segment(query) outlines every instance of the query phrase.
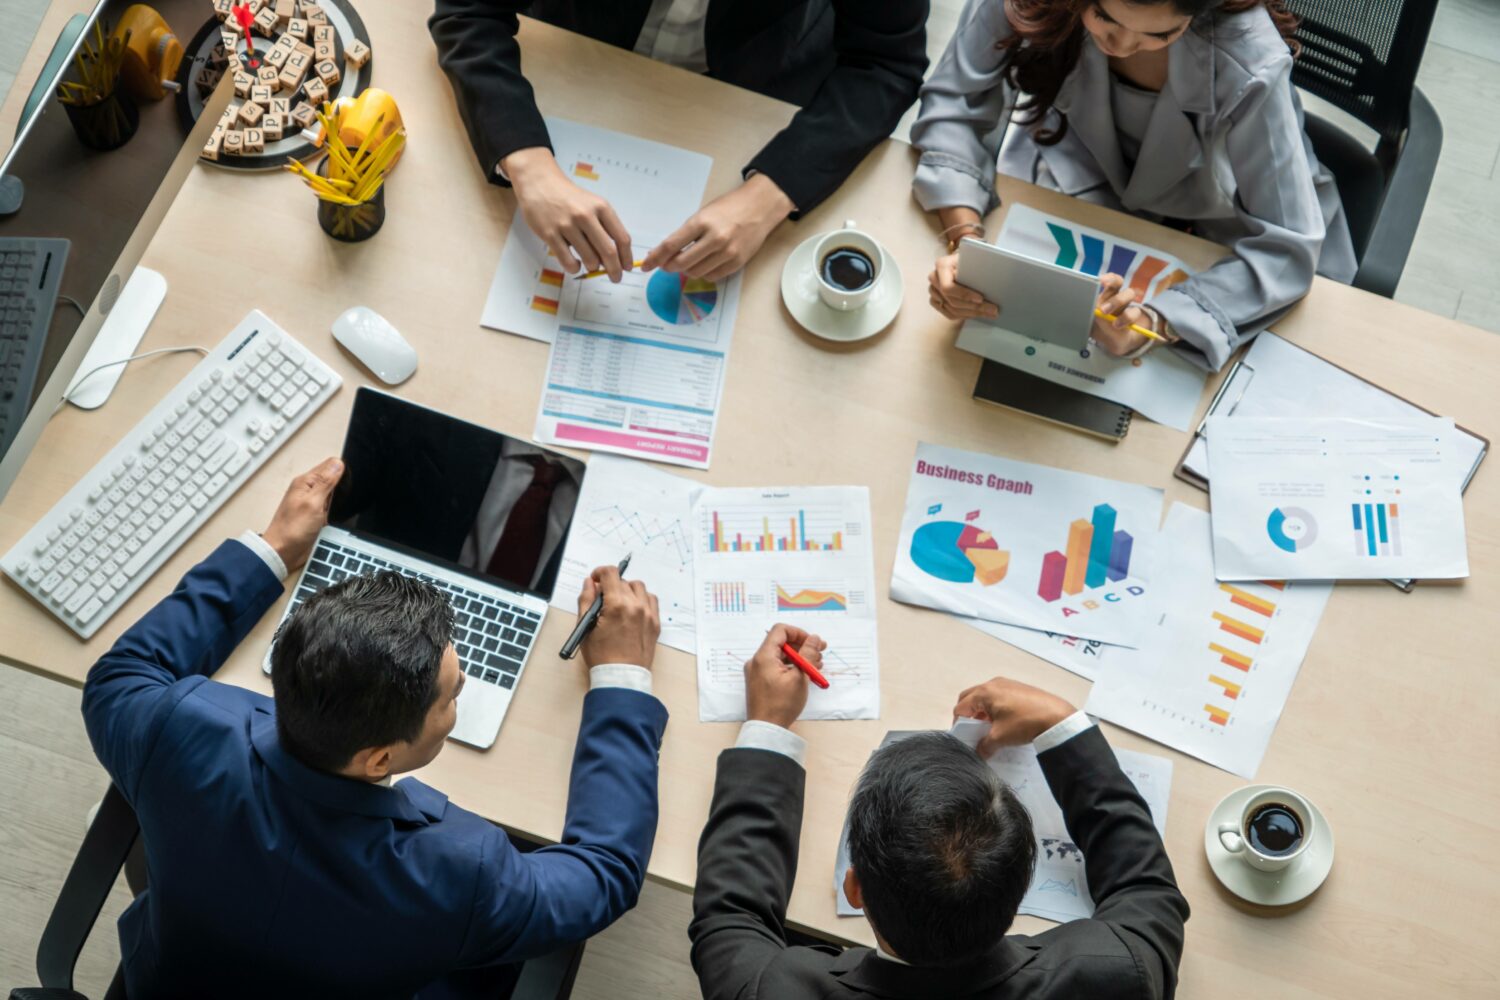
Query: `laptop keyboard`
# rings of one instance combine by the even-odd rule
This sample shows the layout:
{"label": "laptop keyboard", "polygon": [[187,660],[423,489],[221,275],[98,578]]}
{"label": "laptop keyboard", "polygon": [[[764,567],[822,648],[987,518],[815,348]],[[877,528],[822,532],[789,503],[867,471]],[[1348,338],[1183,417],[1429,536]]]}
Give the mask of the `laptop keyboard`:
{"label": "laptop keyboard", "polygon": [[541,620],[538,614],[496,598],[348,547],[320,538],[291,602],[289,611],[324,587],[352,577],[387,569],[425,581],[444,592],[457,615],[453,641],[463,668],[470,678],[512,690],[534,640]]}

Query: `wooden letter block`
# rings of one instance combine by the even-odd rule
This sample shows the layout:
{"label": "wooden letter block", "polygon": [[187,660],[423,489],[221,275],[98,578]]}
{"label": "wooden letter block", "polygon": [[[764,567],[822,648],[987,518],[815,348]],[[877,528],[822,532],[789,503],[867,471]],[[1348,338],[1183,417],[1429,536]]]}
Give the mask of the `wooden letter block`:
{"label": "wooden letter block", "polygon": [[313,3],[304,3],[302,6],[302,16],[309,21],[310,24],[327,24],[327,19],[326,13],[320,5]]}
{"label": "wooden letter block", "polygon": [[286,29],[286,34],[300,41],[304,40],[308,37],[309,29],[308,22],[302,18],[293,18],[288,23]]}
{"label": "wooden letter block", "polygon": [[265,5],[265,0],[245,0],[245,4],[253,18],[259,14]]}
{"label": "wooden letter block", "polygon": [[334,44],[329,42],[316,42],[313,47],[314,51],[313,59],[315,64],[332,60],[336,57],[336,52]]}
{"label": "wooden letter block", "polygon": [[315,67],[315,73],[327,88],[331,89],[336,87],[340,81],[341,75],[335,63],[331,59],[318,63]]}
{"label": "wooden letter block", "polygon": [[311,64],[314,51],[311,45],[304,41],[299,41],[294,43],[294,52],[303,56]]}
{"label": "wooden letter block", "polygon": [[280,89],[278,70],[274,66],[263,64],[257,72],[257,78],[259,83],[273,91]]}
{"label": "wooden letter block", "polygon": [[243,131],[242,136],[242,151],[247,154],[264,152],[264,138],[262,130],[255,128],[250,128]]}
{"label": "wooden letter block", "polygon": [[277,114],[266,114],[262,120],[260,128],[264,135],[265,141],[270,142],[278,141],[283,138],[283,119]]}
{"label": "wooden letter block", "polygon": [[239,156],[243,151],[243,133],[234,129],[224,132],[221,147],[223,154],[231,156]]}
{"label": "wooden letter block", "polygon": [[290,112],[291,119],[299,129],[306,129],[312,126],[317,120],[315,112],[311,105],[306,102],[299,102]]}
{"label": "wooden letter block", "polygon": [[253,126],[257,124],[265,113],[262,106],[247,99],[239,108],[239,117],[247,126]]}
{"label": "wooden letter block", "polygon": [[284,122],[291,109],[291,102],[290,98],[274,98],[273,96],[268,111],[273,114],[281,116]]}
{"label": "wooden letter block", "polygon": [[371,55],[371,48],[357,38],[346,47],[345,56],[348,63],[357,68],[363,67]]}
{"label": "wooden letter block", "polygon": [[278,79],[280,91],[293,96],[301,85],[303,77],[303,71],[289,67],[283,69]]}
{"label": "wooden letter block", "polygon": [[304,90],[308,100],[314,107],[319,107],[328,101],[329,95],[329,90],[320,79],[314,77],[307,80],[304,86]]}
{"label": "wooden letter block", "polygon": [[292,51],[278,46],[274,46],[264,55],[264,62],[268,65],[275,67],[279,73]]}
{"label": "wooden letter block", "polygon": [[236,72],[234,76],[234,86],[235,94],[239,97],[248,99],[251,88],[255,83],[255,79],[247,74],[242,72]]}
{"label": "wooden letter block", "polygon": [[274,7],[278,18],[279,25],[284,26],[294,17],[296,16],[297,6],[296,0],[276,0]]}
{"label": "wooden letter block", "polygon": [[335,30],[331,25],[325,24],[315,25],[311,27],[311,39],[314,44],[321,43],[325,43],[332,44],[335,40]]}
{"label": "wooden letter block", "polygon": [[224,133],[216,128],[206,143],[201,154],[202,158],[214,161],[219,159]]}
{"label": "wooden letter block", "polygon": [[234,0],[213,0],[213,6],[216,17],[221,21],[232,18],[232,8],[234,5]]}
{"label": "wooden letter block", "polygon": [[263,109],[268,109],[270,106],[272,91],[268,85],[261,84],[252,86],[248,100],[258,105]]}
{"label": "wooden letter block", "polygon": [[205,98],[210,95],[221,79],[223,74],[220,70],[206,66],[199,71],[194,80],[194,84],[198,89],[200,96]]}
{"label": "wooden letter block", "polygon": [[253,23],[256,30],[261,34],[267,37],[272,37],[275,33],[278,23],[274,9],[262,9],[256,16]]}

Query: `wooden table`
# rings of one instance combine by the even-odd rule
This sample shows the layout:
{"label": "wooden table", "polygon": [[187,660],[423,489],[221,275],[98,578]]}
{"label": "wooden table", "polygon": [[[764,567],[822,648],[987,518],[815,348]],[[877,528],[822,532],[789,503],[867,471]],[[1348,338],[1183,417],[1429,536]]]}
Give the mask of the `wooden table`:
{"label": "wooden table", "polygon": [[[1209,870],[1201,844],[1208,810],[1242,780],[1109,725],[1114,744],[1172,757],[1175,770],[1166,842],[1191,908],[1181,996],[1380,997],[1495,995],[1500,972],[1495,916],[1500,910],[1500,738],[1490,712],[1500,700],[1500,673],[1488,635],[1500,621],[1500,472],[1483,469],[1465,499],[1472,578],[1456,586],[1423,585],[1407,596],[1384,584],[1337,587],[1257,779],[1295,786],[1318,803],[1337,833],[1338,861],[1324,888],[1290,913],[1258,911],[1224,892]],[[331,320],[349,305],[366,304],[390,319],[420,352],[420,367],[401,395],[524,438],[532,430],[548,347],[476,325],[515,206],[511,196],[482,179],[423,22],[428,6],[401,0],[363,0],[359,8],[372,34],[376,83],[398,97],[412,141],[389,186],[385,230],[368,244],[340,245],[318,231],[312,198],[290,177],[196,168],[143,260],[167,276],[171,288],[142,348],[215,343],[253,306],[263,310],[344,375],[346,388],[217,513],[91,642],[82,643],[8,581],[0,587],[0,657],[75,684],[113,640],[223,538],[265,523],[290,477],[339,450],[355,387],[371,380],[327,335]],[[873,509],[878,580],[889,580],[913,449],[923,440],[1162,487],[1169,498],[1204,508],[1207,498],[1170,475],[1188,436],[1140,419],[1117,447],[970,401],[980,359],[952,348],[956,330],[927,307],[925,281],[939,241],[908,192],[916,157],[904,143],[886,142],[821,209],[776,231],[747,272],[711,472],[693,475],[716,484],[869,484]],[[945,727],[958,690],[999,673],[1043,686],[1082,704],[1086,682],[937,613],[881,600],[883,715],[878,721],[800,724],[810,748],[801,871],[789,914],[796,925],[833,938],[872,944],[864,921],[836,918],[831,883],[836,843],[852,779],[886,730]],[[522,30],[526,67],[544,111],[712,154],[709,197],[731,189],[748,159],[792,114],[790,106],[529,21]],[[1500,337],[1319,279],[1308,298],[1276,327],[1286,337],[1490,436],[1500,429],[1493,373],[1500,371]],[[553,656],[574,619],[553,611],[496,746],[484,753],[453,743],[422,776],[458,802],[520,832],[558,837],[585,673]],[[797,329],[779,301],[781,263],[799,241],[852,217],[883,240],[903,270],[907,303],[889,331],[862,345],[830,347]],[[698,723],[694,659],[663,647],[656,658],[656,691],[672,713],[661,758],[661,821],[649,875],[685,890],[694,883],[696,842],[709,806],[717,752],[734,741],[737,725]],[[65,411],[54,419],[0,510],[0,550],[7,548],[197,360],[177,354],[133,364],[101,412]],[[1203,242],[1002,177],[1001,196],[1165,249],[1200,267],[1218,255]],[[251,204],[263,226],[258,287],[278,286],[276,296],[234,292],[246,235],[225,230]],[[217,678],[269,693],[259,662],[281,610],[265,617]],[[19,86],[0,112],[0,135],[10,136],[22,95]],[[50,41],[64,13],[54,8],[37,37]],[[19,79],[34,75],[45,47],[37,44]],[[1017,929],[1034,933],[1049,924],[1021,917]]]}

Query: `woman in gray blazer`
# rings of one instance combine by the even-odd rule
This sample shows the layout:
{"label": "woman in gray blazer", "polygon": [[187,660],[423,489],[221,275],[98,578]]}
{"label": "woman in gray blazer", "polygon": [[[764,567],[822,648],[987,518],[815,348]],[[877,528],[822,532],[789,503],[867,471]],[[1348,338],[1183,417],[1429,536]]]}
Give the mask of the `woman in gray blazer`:
{"label": "woman in gray blazer", "polygon": [[921,93],[921,111],[910,138],[922,154],[913,187],[922,207],[939,214],[948,246],[929,279],[932,305],[951,320],[994,314],[995,306],[955,281],[957,239],[984,233],[983,218],[999,204],[994,187],[996,164],[1007,174],[1156,221],[1187,225],[1197,234],[1230,247],[1232,256],[1140,305],[1114,276],[1102,280],[1100,306],[1120,321],[1095,320],[1094,339],[1109,353],[1133,358],[1158,343],[1128,329],[1131,322],[1156,330],[1187,357],[1212,370],[1221,368],[1239,345],[1269,325],[1309,290],[1314,272],[1347,282],[1357,263],[1333,177],[1315,159],[1290,75],[1294,55],[1288,39],[1296,22],[1277,0],[967,0],[958,30]]}

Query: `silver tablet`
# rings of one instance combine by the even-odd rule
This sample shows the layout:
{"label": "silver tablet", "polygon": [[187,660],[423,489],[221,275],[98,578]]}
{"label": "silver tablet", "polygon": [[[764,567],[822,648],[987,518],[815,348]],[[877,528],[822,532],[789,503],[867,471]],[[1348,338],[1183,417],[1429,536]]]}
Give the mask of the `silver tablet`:
{"label": "silver tablet", "polygon": [[1022,255],[972,238],[965,238],[960,243],[957,282],[978,292],[1000,307],[998,318],[976,321],[1074,350],[1083,350],[1088,340],[1099,289],[1096,277]]}

